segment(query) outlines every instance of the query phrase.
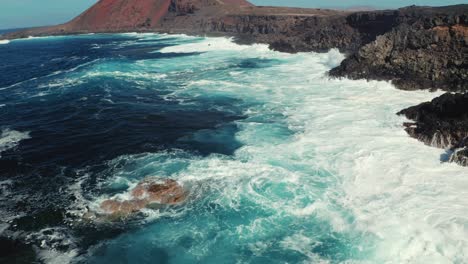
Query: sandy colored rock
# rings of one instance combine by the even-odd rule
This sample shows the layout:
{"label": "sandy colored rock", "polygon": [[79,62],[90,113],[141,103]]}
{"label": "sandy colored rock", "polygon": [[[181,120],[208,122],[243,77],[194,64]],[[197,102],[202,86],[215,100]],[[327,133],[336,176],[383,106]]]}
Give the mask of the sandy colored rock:
{"label": "sandy colored rock", "polygon": [[176,181],[171,179],[147,178],[139,183],[135,188],[131,190],[131,200],[122,201],[111,199],[105,201],[101,203],[100,208],[105,214],[125,217],[137,212],[145,208],[150,207],[154,208],[154,205],[175,205],[184,202],[186,198],[186,190]]}
{"label": "sandy colored rock", "polygon": [[133,198],[138,199],[145,200],[150,203],[171,204],[176,204],[184,201],[186,196],[185,191],[175,180],[169,179],[164,180],[150,179],[146,179],[140,183],[133,189],[131,193]]}

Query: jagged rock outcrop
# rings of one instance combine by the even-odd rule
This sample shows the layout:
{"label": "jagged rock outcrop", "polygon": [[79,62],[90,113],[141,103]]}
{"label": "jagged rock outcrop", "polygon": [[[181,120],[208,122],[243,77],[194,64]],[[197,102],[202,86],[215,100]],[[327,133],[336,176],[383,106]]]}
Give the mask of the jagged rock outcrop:
{"label": "jagged rock outcrop", "polygon": [[450,162],[454,162],[458,164],[463,166],[468,167],[468,138],[466,138],[462,141],[461,141],[459,145],[454,148],[454,151],[450,157]]}
{"label": "jagged rock outcrop", "polygon": [[449,91],[468,91],[468,5],[457,6],[441,8],[423,8],[415,7],[398,10],[395,20],[395,27],[388,32],[377,37],[375,41],[363,46],[355,53],[346,59],[341,65],[330,72],[331,76],[343,76],[355,79],[391,80],[396,87],[407,90],[422,89],[441,89]]}
{"label": "jagged rock outcrop", "polygon": [[468,166],[468,93],[462,94],[455,94],[448,93],[436,98],[430,102],[423,103],[419,105],[408,108],[398,113],[400,115],[404,115],[409,119],[414,121],[414,123],[405,123],[406,131],[413,137],[418,139],[428,145],[451,150],[453,153],[450,158],[450,161],[456,162],[461,165]]}
{"label": "jagged rock outcrop", "polygon": [[242,40],[250,40],[254,42],[269,44],[272,49],[285,52],[305,52],[310,51],[323,52],[327,51],[332,47],[337,48],[344,52],[351,52],[358,49],[368,37],[366,34],[362,34],[355,28],[347,24],[346,17],[342,14],[336,14],[332,16],[294,16],[256,15],[245,16],[241,15],[232,16],[225,20],[221,21],[212,21],[208,26],[208,31],[213,32],[219,32],[235,36]]}

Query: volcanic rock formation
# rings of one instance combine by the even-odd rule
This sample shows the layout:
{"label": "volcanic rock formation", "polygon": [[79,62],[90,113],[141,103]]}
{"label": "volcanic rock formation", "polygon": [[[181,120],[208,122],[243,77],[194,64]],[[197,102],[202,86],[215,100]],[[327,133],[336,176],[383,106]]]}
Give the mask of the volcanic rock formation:
{"label": "volcanic rock formation", "polygon": [[363,79],[392,80],[394,85],[399,88],[408,90],[421,89],[443,89],[449,91],[468,91],[468,5],[457,6],[438,8],[407,8],[398,10],[394,28],[386,33],[377,37],[375,41],[363,46],[355,53],[349,57],[338,67],[331,71],[331,76],[344,76],[355,79]]}
{"label": "volcanic rock formation", "polygon": [[449,149],[452,153],[450,160],[464,166],[468,166],[468,93],[462,94],[453,94],[447,93],[429,102],[423,103],[417,106],[414,106],[401,111],[397,114],[403,115],[416,122],[412,123],[405,123],[406,131],[413,137],[423,142],[428,145],[441,148]]}

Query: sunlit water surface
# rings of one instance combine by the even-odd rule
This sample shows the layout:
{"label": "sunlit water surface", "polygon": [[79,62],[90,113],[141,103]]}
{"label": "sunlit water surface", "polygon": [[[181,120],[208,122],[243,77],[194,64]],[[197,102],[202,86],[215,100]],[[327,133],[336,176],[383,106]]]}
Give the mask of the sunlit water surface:
{"label": "sunlit water surface", "polygon": [[[345,57],[336,50],[323,54],[310,53],[288,54],[271,51],[264,45],[240,46],[225,38],[201,38],[178,35],[123,34],[41,38],[5,42],[0,45],[0,214],[0,233],[31,245],[35,256],[45,263],[430,263],[467,263],[468,259],[468,175],[466,168],[440,162],[441,150],[429,147],[409,137],[402,128],[403,118],[394,114],[401,109],[431,99],[439,94],[423,91],[409,92],[397,90],[388,83],[329,79],[325,73]],[[82,220],[83,212],[96,209],[104,199],[127,196],[129,190],[147,176],[167,177],[178,180],[190,193],[187,202],[180,206],[145,211],[134,219],[112,223],[94,223]]]}

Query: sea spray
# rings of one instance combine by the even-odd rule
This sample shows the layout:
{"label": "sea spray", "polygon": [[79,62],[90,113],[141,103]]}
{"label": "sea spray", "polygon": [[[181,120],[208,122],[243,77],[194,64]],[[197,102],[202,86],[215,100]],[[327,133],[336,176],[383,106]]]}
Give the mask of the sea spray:
{"label": "sea spray", "polygon": [[[310,53],[286,54],[269,50],[266,45],[237,45],[230,39],[144,34],[113,35],[116,40],[99,43],[98,61],[70,72],[39,79],[42,89],[48,89],[48,97],[37,99],[28,83],[22,83],[11,90],[18,100],[29,100],[29,106],[43,109],[40,100],[47,100],[50,108],[65,111],[72,104],[74,112],[62,118],[68,133],[81,129],[74,124],[92,124],[92,128],[79,130],[80,135],[67,137],[67,144],[78,139],[86,139],[78,142],[93,149],[85,158],[72,156],[67,161],[73,172],[60,196],[73,195],[74,199],[66,200],[67,210],[75,215],[97,208],[103,200],[127,195],[129,190],[145,178],[153,176],[175,179],[190,191],[185,205],[156,210],[146,210],[114,236],[104,233],[82,234],[83,241],[93,240],[78,257],[74,247],[63,253],[63,259],[85,260],[89,263],[115,262],[124,259],[130,263],[168,262],[173,263],[273,263],[278,262],[301,263],[461,263],[466,262],[468,204],[466,200],[468,181],[465,168],[437,161],[442,151],[424,145],[407,136],[400,124],[406,120],[394,114],[404,108],[435,97],[440,93],[396,90],[390,83],[330,79],[326,72],[344,58],[336,49],[324,54]],[[46,247],[40,255],[48,262],[58,252]],[[100,34],[78,38],[87,38],[83,45],[97,44]],[[176,139],[159,142],[167,133],[182,132]],[[68,100],[67,108],[59,104],[62,97]],[[66,37],[64,41],[76,41],[76,37]],[[41,116],[46,122],[55,123]],[[122,223],[113,223],[120,228]],[[105,53],[109,49],[115,53]]]}

